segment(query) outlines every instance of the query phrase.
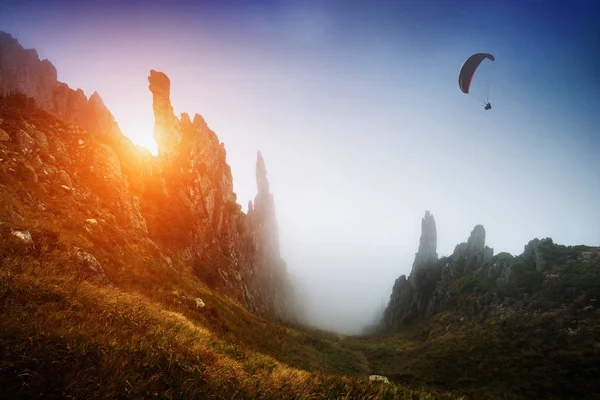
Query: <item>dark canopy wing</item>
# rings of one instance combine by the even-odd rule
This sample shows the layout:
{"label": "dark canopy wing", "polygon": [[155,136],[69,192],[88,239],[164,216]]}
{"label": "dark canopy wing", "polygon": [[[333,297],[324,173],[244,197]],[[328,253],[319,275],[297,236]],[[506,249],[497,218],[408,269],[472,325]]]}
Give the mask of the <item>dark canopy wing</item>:
{"label": "dark canopy wing", "polygon": [[459,73],[459,87],[463,93],[469,93],[471,82],[474,74],[476,70],[483,60],[487,58],[495,62],[495,59],[493,55],[485,53],[477,53],[468,58],[464,63]]}

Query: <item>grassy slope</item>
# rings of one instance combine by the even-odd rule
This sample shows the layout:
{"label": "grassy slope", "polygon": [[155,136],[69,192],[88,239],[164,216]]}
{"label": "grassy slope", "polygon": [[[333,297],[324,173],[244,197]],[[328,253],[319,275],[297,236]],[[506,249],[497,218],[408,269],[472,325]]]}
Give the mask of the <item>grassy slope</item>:
{"label": "grassy slope", "polygon": [[[170,267],[147,240],[129,235],[114,221],[100,219],[97,226],[86,226],[86,218],[96,218],[101,211],[75,200],[54,184],[42,188],[26,176],[28,160],[22,155],[0,145],[4,159],[12,159],[10,169],[5,162],[0,162],[0,234],[4,232],[0,246],[0,398],[155,398],[374,399],[420,399],[453,397],[398,385],[371,383],[365,379],[369,371],[362,355],[344,346],[335,335],[275,324],[247,312],[240,304],[210,289],[196,277],[188,266],[176,262]],[[73,245],[94,253],[111,284],[85,275],[69,255]],[[26,249],[8,231],[9,226],[31,231],[36,249]],[[48,122],[48,116],[39,114],[34,122],[38,125]],[[207,307],[197,308],[194,299],[201,297]],[[5,112],[3,128],[10,132]],[[72,134],[64,141],[77,141],[77,136]],[[87,184],[79,179],[74,186]]]}
{"label": "grassy slope", "polygon": [[[21,227],[31,231],[36,249],[25,251],[14,236],[0,242],[0,398],[209,398],[402,399],[451,398],[465,394],[470,399],[599,398],[600,388],[600,315],[594,310],[582,311],[600,295],[600,265],[569,261],[567,250],[557,256],[562,276],[554,282],[542,281],[527,263],[515,271],[515,281],[540,294],[519,310],[503,309],[492,311],[485,322],[459,313],[442,313],[402,334],[341,340],[334,334],[275,324],[247,312],[239,303],[207,287],[185,264],[167,265],[151,244],[122,230],[118,223],[101,220],[102,211],[72,199],[59,188],[51,185],[44,190],[28,179],[23,155],[3,149],[3,159],[15,158],[17,167],[9,169],[6,162],[0,162],[0,234],[4,227]],[[84,277],[68,254],[73,244],[96,255],[112,285]],[[474,288],[485,289],[487,281],[470,278],[457,288],[465,300],[474,296]],[[395,384],[385,385],[366,382],[367,374],[387,375]],[[558,307],[573,298],[582,299],[579,307]],[[85,227],[87,218],[99,218],[99,225]],[[195,297],[202,298],[207,307],[196,309]],[[43,115],[34,122],[45,124]],[[76,134],[67,139],[77,142]]]}
{"label": "grassy slope", "polygon": [[[328,335],[291,329],[263,321],[247,313],[238,306],[207,292],[203,298],[214,306],[196,310],[189,306],[187,310],[152,300],[143,294],[81,280],[72,275],[56,273],[65,268],[48,261],[41,266],[34,258],[9,256],[4,258],[0,276],[0,355],[0,393],[2,398],[31,398],[42,392],[45,398],[71,396],[79,398],[147,397],[170,398],[323,398],[430,398],[424,391],[406,389],[402,386],[371,384],[364,380],[365,371],[357,354],[338,345]],[[344,377],[327,373],[343,373],[356,376]]]}
{"label": "grassy slope", "polygon": [[349,347],[364,353],[372,369],[388,377],[393,381],[415,387],[423,387],[427,384],[462,395],[469,399],[597,399],[600,395],[600,313],[592,311],[577,313],[567,310],[554,310],[540,313],[531,311],[506,309],[493,312],[486,321],[451,313],[440,314],[403,333],[366,338],[355,338],[348,343]]}
{"label": "grassy slope", "polygon": [[445,312],[422,321],[400,333],[353,340],[348,344],[353,348],[364,352],[372,369],[389,377],[396,382],[418,387],[426,384],[464,395],[471,399],[600,399],[600,310],[597,304],[600,294],[600,259],[597,247],[579,246],[552,245],[546,247],[545,256],[547,273],[539,273],[531,256],[508,257],[503,253],[495,257],[511,264],[512,274],[509,284],[497,285],[495,277],[488,278],[485,274],[468,274],[452,282],[448,290],[457,299],[453,312]]}

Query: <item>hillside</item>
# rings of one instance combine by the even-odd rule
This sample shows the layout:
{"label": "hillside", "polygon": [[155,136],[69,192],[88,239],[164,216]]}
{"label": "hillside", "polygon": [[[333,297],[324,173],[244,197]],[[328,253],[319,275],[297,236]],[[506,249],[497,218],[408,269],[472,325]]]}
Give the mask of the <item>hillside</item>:
{"label": "hillside", "polygon": [[[409,276],[400,276],[393,285],[389,303],[378,324],[367,328],[363,336],[349,337],[308,328],[279,247],[279,228],[264,155],[257,151],[256,168],[257,195],[245,214],[237,201],[225,147],[200,114],[174,116],[170,96],[171,82],[165,73],[150,70],[148,96],[152,96],[158,157],[133,144],[122,132],[97,92],[89,96],[57,80],[56,70],[48,60],[40,60],[35,50],[22,48],[12,36],[0,32],[0,399],[65,398],[100,399],[126,398],[205,399],[600,399],[600,314],[597,303],[600,292],[600,256],[598,247],[558,245],[550,238],[530,240],[521,255],[497,254],[486,243],[486,230],[479,224],[449,257],[437,255],[437,226],[430,211],[423,217],[420,244]],[[384,375],[390,382],[369,381],[369,375]]]}
{"label": "hillside", "polygon": [[[298,316],[284,260],[279,255],[277,226],[273,197],[269,190],[263,158],[259,153],[257,163],[257,185],[259,190],[253,211],[246,215],[237,203],[224,145],[199,114],[192,119],[184,112],[179,119],[174,115],[170,100],[170,81],[165,74],[152,70],[148,78],[152,95],[155,120],[154,136],[158,144],[159,156],[154,157],[147,151],[136,146],[121,133],[112,115],[97,92],[88,98],[80,89],[76,91],[56,79],[56,70],[48,60],[39,60],[34,49],[24,50],[11,35],[1,33],[0,38],[0,94],[21,93],[35,100],[35,105],[28,105],[27,100],[14,98],[13,104],[3,105],[3,128],[10,136],[8,150],[20,152],[27,157],[20,166],[10,164],[17,161],[6,158],[6,168],[23,170],[20,183],[31,188],[43,204],[49,195],[57,201],[46,209],[65,221],[72,220],[87,235],[103,235],[117,247],[124,245],[119,238],[132,237],[143,239],[143,249],[168,264],[186,264],[210,286],[235,297],[253,311],[282,320],[295,320]],[[113,254],[97,254],[84,243],[80,246],[99,260],[101,265],[107,262],[122,263]],[[97,224],[83,229],[87,219],[96,219]],[[82,210],[81,219],[74,219],[72,209]],[[109,275],[111,281],[119,278]]]}
{"label": "hillside", "polygon": [[424,382],[475,398],[521,399],[526,398],[571,399],[598,398],[600,377],[600,312],[597,302],[600,297],[600,256],[598,247],[557,245],[551,238],[530,240],[522,254],[515,257],[507,253],[492,254],[494,250],[485,245],[485,228],[477,224],[466,242],[457,245],[452,256],[438,258],[436,251],[436,225],[433,215],[427,211],[423,219],[420,245],[409,277],[402,275],[395,283],[380,325],[369,328],[380,335],[352,343],[355,347],[363,350],[371,366],[397,382]]}
{"label": "hillside", "polygon": [[[300,327],[301,311],[295,307],[293,293],[279,249],[273,196],[269,189],[264,158],[258,153],[256,166],[258,194],[245,215],[237,203],[224,147],[200,115],[175,117],[169,100],[170,80],[163,74],[152,70],[148,79],[153,98],[159,154],[156,158],[121,135],[116,124],[97,125],[95,119],[78,119],[77,114],[100,96],[80,97],[57,79],[49,61],[40,61],[34,51],[22,49],[9,35],[0,35],[1,63],[0,136],[0,398],[243,398],[247,399],[352,398],[426,399],[435,392],[367,381],[370,369],[361,353],[345,348],[339,336]],[[56,108],[64,89],[82,102],[68,102],[66,108]],[[107,109],[102,120],[115,122]]]}

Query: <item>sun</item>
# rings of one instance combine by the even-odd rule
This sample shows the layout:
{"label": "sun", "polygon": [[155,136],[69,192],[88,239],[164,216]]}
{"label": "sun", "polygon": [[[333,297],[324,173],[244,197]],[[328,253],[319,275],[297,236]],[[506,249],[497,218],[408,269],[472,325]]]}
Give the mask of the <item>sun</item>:
{"label": "sun", "polygon": [[132,116],[131,118],[125,118],[118,122],[123,134],[128,137],[137,145],[139,145],[147,149],[151,153],[156,156],[158,152],[157,144],[153,136],[154,122],[153,118],[137,118]]}

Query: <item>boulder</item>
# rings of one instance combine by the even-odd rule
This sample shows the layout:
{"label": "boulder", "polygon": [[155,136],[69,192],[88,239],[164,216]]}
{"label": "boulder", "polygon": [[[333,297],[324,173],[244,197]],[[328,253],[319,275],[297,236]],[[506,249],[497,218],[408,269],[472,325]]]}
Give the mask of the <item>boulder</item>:
{"label": "boulder", "polygon": [[533,258],[536,268],[537,272],[541,273],[545,271],[546,267],[547,261],[551,256],[554,245],[553,240],[550,238],[541,239],[535,238],[526,245],[524,249],[523,256]]}
{"label": "boulder", "polygon": [[205,304],[201,298],[195,298],[196,308],[204,308],[205,306]]}
{"label": "boulder", "polygon": [[370,375],[369,377],[369,381],[381,382],[389,384],[390,383],[388,378],[384,376],[378,375]]}
{"label": "boulder", "polygon": [[106,279],[104,271],[101,265],[93,255],[87,252],[82,249],[77,247],[73,247],[73,255],[75,259],[76,263],[79,267],[81,272],[87,277]]}
{"label": "boulder", "polygon": [[35,249],[34,243],[33,240],[31,233],[27,230],[12,230],[11,233],[12,236],[18,239],[21,244],[25,250],[29,251]]}
{"label": "boulder", "polygon": [[11,140],[11,138],[9,134],[7,132],[0,128],[0,142],[6,142]]}

